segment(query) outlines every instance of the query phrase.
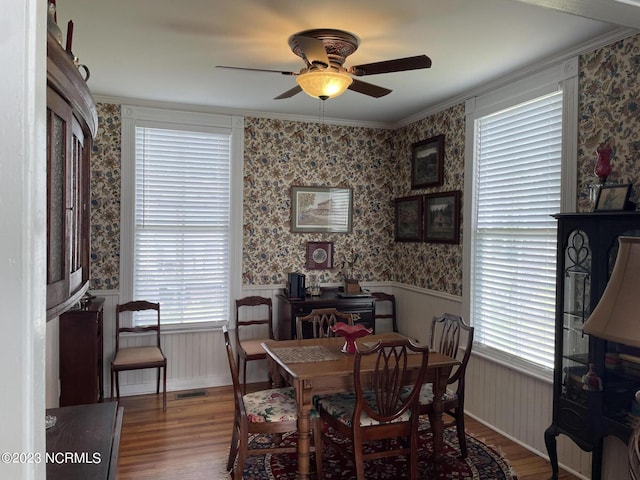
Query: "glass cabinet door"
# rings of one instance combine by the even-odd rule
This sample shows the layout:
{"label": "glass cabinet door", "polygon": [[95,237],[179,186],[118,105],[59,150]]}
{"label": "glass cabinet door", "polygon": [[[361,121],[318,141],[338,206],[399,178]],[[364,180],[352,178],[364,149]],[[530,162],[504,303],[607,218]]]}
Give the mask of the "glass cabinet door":
{"label": "glass cabinet door", "polygon": [[590,304],[592,257],[588,236],[582,230],[576,230],[570,234],[564,254],[563,316],[562,361],[562,370],[563,380],[561,396],[576,403],[587,406],[587,391],[583,389],[582,377],[587,373],[589,361],[589,338],[582,330],[583,325],[590,313]]}

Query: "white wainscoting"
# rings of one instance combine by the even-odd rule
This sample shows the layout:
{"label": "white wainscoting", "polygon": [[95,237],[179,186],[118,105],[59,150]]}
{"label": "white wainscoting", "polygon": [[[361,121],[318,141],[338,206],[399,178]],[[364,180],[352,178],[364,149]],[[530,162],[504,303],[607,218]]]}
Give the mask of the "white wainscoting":
{"label": "white wainscoting", "polygon": [[[544,431],[551,423],[552,409],[552,384],[476,355],[472,355],[467,375],[466,409],[469,414],[545,458]],[[169,360],[168,375],[168,390],[173,391],[231,384],[221,330],[215,329],[200,332],[163,333],[162,344]],[[396,296],[399,331],[424,343],[428,342],[431,317],[446,313],[461,314],[461,298],[401,284],[365,284],[368,289],[392,293]],[[104,360],[106,397],[110,395],[109,365],[114,349],[115,306],[120,298],[117,291],[95,291],[94,294],[105,298],[104,321]],[[589,479],[590,474],[590,454],[583,452],[562,434],[558,439],[558,453],[561,465],[581,478]],[[626,446],[614,438],[606,438],[603,479],[628,480]],[[53,406],[58,396],[57,387],[57,319],[47,324],[47,407]],[[121,396],[155,392],[155,371],[147,370],[120,374]],[[258,295],[272,298],[274,302],[274,319],[278,318],[276,295],[282,291],[282,286],[243,287],[241,296]],[[267,381],[266,362],[250,362],[248,368],[248,382]],[[131,341],[141,343],[143,338],[138,337]]]}

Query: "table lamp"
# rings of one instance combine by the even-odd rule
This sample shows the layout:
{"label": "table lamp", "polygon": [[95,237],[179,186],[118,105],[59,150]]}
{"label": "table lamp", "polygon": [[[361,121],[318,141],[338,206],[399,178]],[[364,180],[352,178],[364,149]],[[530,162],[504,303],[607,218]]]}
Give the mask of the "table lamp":
{"label": "table lamp", "polygon": [[619,237],[619,250],[611,276],[603,294],[597,305],[583,326],[584,333],[628,346],[640,347],[640,237],[624,237]]}

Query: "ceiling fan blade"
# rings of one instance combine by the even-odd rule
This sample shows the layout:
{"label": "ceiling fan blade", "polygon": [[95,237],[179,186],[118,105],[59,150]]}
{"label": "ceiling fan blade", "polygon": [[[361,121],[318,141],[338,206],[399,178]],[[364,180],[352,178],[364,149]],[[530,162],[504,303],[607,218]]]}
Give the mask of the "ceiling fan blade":
{"label": "ceiling fan blade", "polygon": [[379,98],[388,94],[392,92],[392,90],[382,87],[368,83],[355,79],[354,78],[352,84],[347,88],[350,90],[367,95],[372,97]]}
{"label": "ceiling fan blade", "polygon": [[248,68],[243,67],[225,66],[217,66],[214,68],[232,69],[237,70],[254,71],[258,72],[277,73],[284,75],[297,75],[300,73],[296,72],[284,71],[264,69]]}
{"label": "ceiling fan blade", "polygon": [[307,64],[314,65],[320,64],[328,68],[330,64],[323,41],[319,39],[306,36],[298,35],[293,37],[293,38],[300,48],[306,58]]}
{"label": "ceiling fan blade", "polygon": [[431,59],[425,55],[421,55],[419,56],[409,57],[372,63],[354,66],[350,68],[349,73],[358,76],[370,75],[405,71],[419,69],[430,68],[432,64]]}
{"label": "ceiling fan blade", "polygon": [[289,98],[293,96],[302,91],[302,89],[300,86],[296,85],[296,86],[274,98],[275,99],[282,99]]}

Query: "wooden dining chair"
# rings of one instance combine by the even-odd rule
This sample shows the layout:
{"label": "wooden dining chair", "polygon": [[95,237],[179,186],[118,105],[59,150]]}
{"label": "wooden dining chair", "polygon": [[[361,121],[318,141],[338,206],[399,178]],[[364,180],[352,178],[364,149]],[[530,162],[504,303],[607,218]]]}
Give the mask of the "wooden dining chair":
{"label": "wooden dining chair", "polygon": [[[280,434],[297,431],[297,414],[298,408],[296,400],[295,391],[292,387],[270,389],[244,394],[240,388],[239,373],[226,324],[223,328],[224,341],[233,384],[234,404],[235,410],[231,442],[227,466],[233,480],[242,480],[246,459],[250,455],[263,455],[267,453],[294,453],[298,450],[296,444],[282,445]],[[257,448],[249,448],[249,439],[252,434],[272,435],[272,447],[265,444],[259,444]],[[310,414],[311,424],[315,439],[319,434],[319,417],[314,409]],[[322,479],[322,465],[317,465],[318,478]]]}
{"label": "wooden dining chair", "polygon": [[[456,425],[458,440],[462,459],[467,457],[467,447],[464,420],[465,375],[472,348],[474,335],[474,328],[467,325],[461,316],[445,313],[443,316],[433,317],[431,326],[430,349],[460,360],[460,365],[454,367],[446,385],[457,385],[447,388],[444,398],[444,411],[453,418],[453,422],[445,423],[445,427]],[[419,399],[421,415],[429,414],[433,407],[433,386],[430,382],[422,386]],[[461,339],[463,333],[466,338]]]}
{"label": "wooden dining chair", "polygon": [[326,338],[335,336],[332,328],[336,323],[341,322],[345,323],[349,325],[353,325],[353,318],[351,314],[343,313],[334,308],[324,308],[322,309],[313,309],[308,315],[296,317],[296,330],[298,339],[309,338]]}
{"label": "wooden dining chair", "polygon": [[[237,360],[238,366],[242,365],[243,393],[246,393],[247,369],[247,361],[266,360],[266,353],[261,345],[266,340],[274,339],[273,328],[273,310],[271,298],[267,298],[258,296],[250,296],[235,300],[236,310],[236,342]],[[247,319],[243,319],[242,314],[245,313],[249,314],[249,310],[260,313],[253,315],[247,315]]]}
{"label": "wooden dining chair", "polygon": [[[426,372],[428,359],[428,347],[416,345],[406,338],[380,341],[370,349],[356,352],[353,371],[355,392],[316,396],[315,404],[322,421],[330,429],[324,429],[320,441],[316,440],[316,456],[321,457],[324,443],[333,445],[336,451],[350,458],[355,466],[358,480],[364,479],[364,460],[407,454],[411,480],[418,478],[418,445],[417,441],[419,420],[418,394]],[[420,367],[417,378],[412,378],[407,356],[416,351],[421,354]],[[375,368],[371,376],[361,373],[362,362],[368,356],[375,356]],[[387,440],[383,449],[365,450],[364,444],[377,440]],[[349,441],[344,442],[340,437]]]}
{"label": "wooden dining chair", "polygon": [[398,332],[396,316],[396,304],[394,295],[383,292],[374,292],[370,294],[376,299],[375,304],[375,312],[374,316],[376,321],[374,324],[377,329],[377,320],[391,321],[391,327],[394,332]]}
{"label": "wooden dining chair", "polygon": [[[157,368],[157,386],[156,393],[159,394],[160,388],[160,374],[163,370],[163,412],[167,409],[166,392],[167,360],[161,348],[160,315],[160,304],[141,300],[116,305],[115,346],[114,358],[111,363],[111,398],[114,398],[114,384],[118,400],[120,396],[119,381],[119,372],[130,370]],[[143,312],[150,311],[155,312],[153,324],[143,326],[123,327],[121,323],[121,313],[126,312]],[[129,347],[121,347],[120,342],[122,335],[141,333],[155,333],[154,345]]]}

